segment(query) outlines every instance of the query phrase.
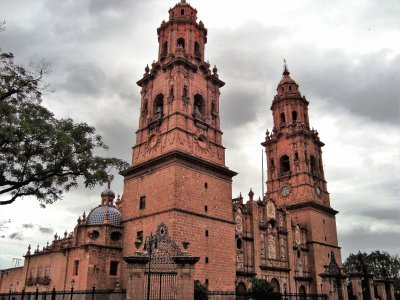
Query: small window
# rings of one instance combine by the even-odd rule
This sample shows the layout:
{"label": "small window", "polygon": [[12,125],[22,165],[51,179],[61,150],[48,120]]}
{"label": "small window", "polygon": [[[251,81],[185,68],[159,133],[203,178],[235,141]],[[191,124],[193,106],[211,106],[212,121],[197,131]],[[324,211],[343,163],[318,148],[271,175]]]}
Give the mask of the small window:
{"label": "small window", "polygon": [[297,253],[297,257],[299,260],[301,256],[301,252],[298,248]]}
{"label": "small window", "polygon": [[205,263],[208,264],[209,262],[209,258],[207,257],[205,257]]}
{"label": "small window", "polygon": [[179,45],[183,47],[184,49],[185,47],[185,40],[183,38],[179,38],[177,41],[177,45],[179,46]]}
{"label": "small window", "polygon": [[41,278],[42,276],[42,267],[38,267],[37,274],[37,278]]}
{"label": "small window", "polygon": [[46,266],[45,269],[45,278],[50,278],[50,266]]}
{"label": "small window", "polygon": [[317,175],[316,165],[316,161],[314,156],[311,155],[310,158],[310,164],[311,174],[313,175]]}
{"label": "small window", "polygon": [[237,249],[242,249],[242,245],[243,247],[242,243],[242,239],[238,238],[240,239],[237,239]]}
{"label": "small window", "polygon": [[282,112],[280,115],[280,126],[285,126],[286,124],[285,118],[285,114]]}
{"label": "small window", "polygon": [[73,275],[75,276],[79,274],[79,260],[75,260],[74,262]]}
{"label": "small window", "polygon": [[30,277],[31,279],[34,278],[35,274],[35,268],[31,268],[30,273]]}
{"label": "small window", "polygon": [[116,241],[120,240],[122,237],[122,233],[117,231],[113,232],[111,234],[111,240]]}
{"label": "small window", "polygon": [[138,231],[137,234],[136,240],[143,242],[143,231]]}
{"label": "small window", "polygon": [[154,102],[153,111],[154,115],[156,115],[160,117],[163,115],[163,102],[164,96],[161,94],[160,94],[155,98]]}
{"label": "small window", "polygon": [[207,230],[205,230],[205,236],[208,237],[209,235],[209,231]]}
{"label": "small window", "polygon": [[327,237],[325,235],[325,241],[327,241]]}
{"label": "small window", "polygon": [[139,209],[145,209],[146,203],[146,196],[141,196],[140,198]]}
{"label": "small window", "polygon": [[291,85],[289,85],[289,91],[291,91],[292,87],[291,89]]}
{"label": "small window", "polygon": [[292,111],[292,121],[294,124],[297,120],[297,111]]}
{"label": "small window", "polygon": [[167,56],[168,50],[168,43],[166,40],[163,45],[162,52],[162,56],[164,56],[162,57]]}
{"label": "small window", "polygon": [[205,279],[205,285],[208,286],[209,284],[209,279]]}
{"label": "small window", "polygon": [[297,161],[299,160],[298,152],[295,152],[295,159],[294,157],[295,161]]}
{"label": "small window", "polygon": [[208,186],[208,183],[206,182],[205,181],[204,186],[207,190]]}
{"label": "small window", "polygon": [[181,15],[184,15],[185,14],[185,10],[183,9],[181,9]]}
{"label": "small window", "polygon": [[197,93],[194,97],[194,113],[195,115],[198,114],[204,115],[205,111],[204,106],[204,100],[202,96],[198,94]]}
{"label": "small window", "polygon": [[208,206],[206,205],[204,208],[206,213],[208,210]]}
{"label": "small window", "polygon": [[283,155],[280,159],[280,169],[281,175],[287,175],[290,170],[290,164],[289,157],[287,155]]}
{"label": "small window", "polygon": [[323,224],[325,224],[325,220],[323,218]]}
{"label": "small window", "polygon": [[112,276],[116,276],[118,271],[118,266],[119,262],[117,261],[111,261],[110,264],[110,273],[108,273]]}

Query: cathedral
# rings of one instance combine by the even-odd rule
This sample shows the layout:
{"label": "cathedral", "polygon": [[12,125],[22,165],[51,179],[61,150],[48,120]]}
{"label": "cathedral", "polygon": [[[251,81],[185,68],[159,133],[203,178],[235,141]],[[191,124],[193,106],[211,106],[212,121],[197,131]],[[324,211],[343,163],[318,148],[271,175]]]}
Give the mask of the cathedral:
{"label": "cathedral", "polygon": [[[225,84],[219,76],[217,68],[205,61],[207,30],[202,21],[197,21],[197,10],[183,0],[169,10],[169,21],[163,21],[157,30],[159,46],[157,60],[145,68],[144,76],[136,82],[141,89],[140,112],[130,167],[121,173],[124,178],[124,190],[120,198],[109,188],[101,193],[98,206],[87,215],[78,216],[75,228],[61,236],[55,235],[51,243],[42,248],[28,248],[23,267],[1,270],[0,291],[7,292],[11,284],[27,291],[67,290],[73,278],[77,290],[126,288],[127,264],[124,258],[146,248],[146,238],[161,229],[161,234],[167,233],[178,249],[185,240],[190,255],[200,258],[194,267],[194,278],[207,286],[210,291],[244,291],[250,287],[251,279],[255,277],[266,279],[278,292],[331,295],[333,281],[339,299],[348,299],[340,272],[341,256],[336,227],[335,211],[331,205],[323,168],[322,149],[324,145],[316,130],[310,128],[307,98],[301,94],[299,86],[291,77],[286,64],[276,90],[276,95],[265,101],[270,107],[273,117],[272,132],[266,131],[264,140],[260,141],[265,150],[267,165],[266,194],[256,200],[251,189],[246,197],[241,195],[232,199],[232,183],[237,173],[225,166],[225,152],[220,124],[220,101],[227,101],[221,95],[221,89]],[[339,270],[336,277],[331,274],[333,270]]]}

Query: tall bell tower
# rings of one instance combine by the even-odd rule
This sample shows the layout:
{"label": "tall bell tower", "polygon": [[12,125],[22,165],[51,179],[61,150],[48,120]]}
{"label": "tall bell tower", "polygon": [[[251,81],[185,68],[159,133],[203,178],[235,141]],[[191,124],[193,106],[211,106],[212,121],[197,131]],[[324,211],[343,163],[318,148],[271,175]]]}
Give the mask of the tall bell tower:
{"label": "tall bell tower", "polygon": [[[291,77],[285,61],[283,76],[277,87],[277,92],[270,108],[272,112],[274,125],[271,133],[267,130],[265,140],[262,144],[265,148],[267,160],[267,190],[266,197],[275,201],[277,205],[285,207],[289,217],[289,223],[288,228],[293,227],[294,231],[297,224],[301,224],[307,233],[305,241],[289,241],[293,246],[291,266],[292,278],[296,278],[296,248],[307,249],[307,264],[311,275],[306,278],[298,278],[309,281],[311,292],[320,292],[321,279],[318,275],[324,271],[324,266],[329,260],[329,256],[332,250],[340,262],[341,260],[337,236],[335,216],[338,212],[331,208],[324,172],[322,160],[322,148],[324,144],[320,139],[316,130],[310,128],[308,109],[308,102],[305,96],[301,95],[298,84]],[[297,282],[292,282],[294,287]]]}
{"label": "tall bell tower", "polygon": [[124,172],[124,194],[120,204],[125,235],[124,254],[131,255],[134,251],[134,241],[145,237],[156,231],[157,225],[162,222],[167,225],[171,237],[179,246],[185,238],[190,242],[189,254],[201,257],[195,268],[195,277],[208,285],[210,290],[233,290],[235,279],[235,246],[232,238],[235,234],[232,213],[232,177],[237,174],[226,167],[219,112],[220,89],[225,83],[219,79],[217,67],[210,69],[210,65],[204,60],[207,31],[202,22],[197,20],[197,11],[184,0],[169,10],[169,21],[163,21],[157,30],[159,45],[157,61],[146,67],[143,76],[137,83],[141,88],[141,106],[138,130],[136,132],[136,142],[132,150],[132,165]]}

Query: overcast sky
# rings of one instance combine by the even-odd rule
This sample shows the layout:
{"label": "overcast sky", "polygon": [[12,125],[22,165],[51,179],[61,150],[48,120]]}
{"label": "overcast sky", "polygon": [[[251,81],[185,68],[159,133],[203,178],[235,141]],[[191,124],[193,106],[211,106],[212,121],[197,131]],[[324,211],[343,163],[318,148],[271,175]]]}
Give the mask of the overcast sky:
{"label": "overcast sky", "polygon": [[[226,148],[226,166],[239,173],[233,181],[233,197],[242,192],[245,196],[251,187],[257,196],[261,195],[261,145],[267,129],[272,129],[272,116],[269,108],[282,74],[283,58],[287,60],[291,76],[300,86],[300,90],[309,100],[310,125],[319,131],[321,140],[327,145],[323,148],[323,160],[332,207],[340,212],[337,216],[338,235],[343,258],[355,251],[387,250],[392,254],[400,254],[400,113],[400,0],[342,0],[320,1],[303,0],[267,1],[191,0],[190,4],[198,10],[198,16],[209,30],[205,56],[211,65],[217,64],[219,77],[227,83],[222,89],[220,116],[224,133],[223,143]],[[45,59],[52,63],[52,72],[44,78],[55,92],[44,96],[44,104],[59,117],[72,117],[75,121],[86,122],[96,127],[110,148],[109,154],[129,161],[138,123],[140,88],[134,83],[143,76],[145,66],[157,58],[157,28],[163,19],[168,19],[168,11],[177,1],[95,0],[32,1],[16,0],[0,0],[0,20],[7,20],[7,30],[0,34],[1,50],[14,52],[17,62],[25,65]],[[0,218],[12,218],[9,226],[0,242],[0,268],[12,267],[12,258],[21,258],[29,244],[44,246],[55,234],[73,230],[79,215],[98,205],[102,186],[92,190],[81,189],[69,192],[62,201],[42,210],[34,199],[25,199],[0,209]],[[115,192],[122,194],[122,176],[117,176],[112,185]]]}

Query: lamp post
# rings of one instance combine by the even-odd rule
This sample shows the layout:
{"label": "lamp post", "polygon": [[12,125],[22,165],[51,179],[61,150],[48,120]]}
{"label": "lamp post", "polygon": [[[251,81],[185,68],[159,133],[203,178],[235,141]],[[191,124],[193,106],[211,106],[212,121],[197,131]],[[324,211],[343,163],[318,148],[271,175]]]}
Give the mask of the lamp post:
{"label": "lamp post", "polygon": [[73,296],[73,294],[75,282],[74,277],[71,281],[71,295],[70,299],[72,300]]}

